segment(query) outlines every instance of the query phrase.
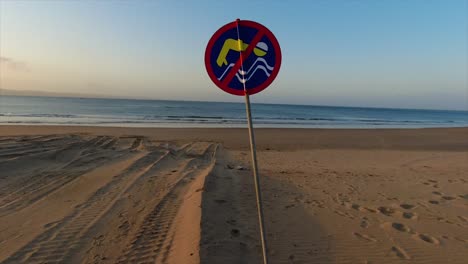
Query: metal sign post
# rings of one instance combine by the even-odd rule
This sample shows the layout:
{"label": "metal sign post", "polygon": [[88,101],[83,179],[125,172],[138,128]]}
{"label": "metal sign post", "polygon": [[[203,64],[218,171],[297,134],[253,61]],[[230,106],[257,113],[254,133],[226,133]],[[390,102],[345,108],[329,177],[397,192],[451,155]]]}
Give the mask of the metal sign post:
{"label": "metal sign post", "polygon": [[266,250],[267,248],[266,239],[264,229],[263,210],[259,177],[257,162],[256,151],[255,139],[252,121],[249,95],[246,89],[245,85],[246,81],[244,75],[243,60],[240,34],[239,25],[239,19],[236,20],[240,59],[241,65],[242,81],[245,94],[246,113],[247,117],[249,134],[252,162],[254,181],[256,196],[257,209],[259,224],[259,228],[261,240],[263,260],[264,264],[268,264],[268,258]]}
{"label": "metal sign post", "polygon": [[258,169],[257,164],[256,149],[255,140],[252,122],[251,117],[250,102],[249,95],[245,93],[246,109],[247,117],[250,142],[250,146],[251,152],[252,162],[254,181],[256,193],[257,209],[259,221],[259,227],[261,239],[263,258],[264,263],[267,264],[268,262],[267,251],[266,253],[267,247],[263,216],[263,209],[262,202],[260,185]]}
{"label": "metal sign post", "polygon": [[235,22],[228,23],[219,29],[212,37],[208,43],[205,54],[205,65],[209,76],[214,83],[220,88],[226,92],[234,95],[245,96],[246,111],[252,160],[252,164],[256,196],[256,200],[262,249],[263,259],[264,264],[268,264],[267,247],[265,232],[263,212],[260,183],[257,163],[256,148],[254,133],[251,114],[250,96],[263,90],[271,84],[277,75],[279,71],[281,63],[281,50],[278,42],[273,33],[264,26],[256,22],[237,19]]}

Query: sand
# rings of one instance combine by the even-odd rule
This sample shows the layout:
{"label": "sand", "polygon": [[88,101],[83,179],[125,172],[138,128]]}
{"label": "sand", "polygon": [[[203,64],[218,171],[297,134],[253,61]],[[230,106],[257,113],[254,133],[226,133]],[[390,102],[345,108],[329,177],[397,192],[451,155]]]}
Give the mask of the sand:
{"label": "sand", "polygon": [[[247,134],[246,129],[173,129],[31,126],[0,126],[0,263],[17,263],[261,263],[261,254]],[[468,253],[468,128],[448,129],[364,130],[298,129],[257,129],[258,153],[264,206],[269,258],[272,263],[466,263]]]}

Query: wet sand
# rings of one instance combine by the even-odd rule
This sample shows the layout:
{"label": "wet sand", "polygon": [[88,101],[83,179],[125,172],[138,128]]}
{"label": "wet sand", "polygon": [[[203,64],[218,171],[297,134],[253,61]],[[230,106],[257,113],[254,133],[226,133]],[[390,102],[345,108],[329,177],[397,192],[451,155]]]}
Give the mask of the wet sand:
{"label": "wet sand", "polygon": [[[253,183],[251,175],[247,133],[245,129],[162,129],[24,126],[0,126],[0,263],[142,263],[257,263],[261,261]],[[468,129],[448,129],[376,130],[276,129],[257,129],[259,163],[264,199],[268,250],[271,263],[465,263],[468,253]]]}

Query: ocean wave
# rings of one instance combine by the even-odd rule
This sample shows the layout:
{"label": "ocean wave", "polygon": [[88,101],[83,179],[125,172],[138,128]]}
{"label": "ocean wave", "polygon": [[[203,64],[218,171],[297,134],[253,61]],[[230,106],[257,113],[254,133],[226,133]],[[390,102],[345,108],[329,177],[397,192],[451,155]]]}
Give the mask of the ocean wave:
{"label": "ocean wave", "polygon": [[[212,120],[208,119],[190,120],[164,120],[163,119],[146,121],[138,120],[104,120],[82,121],[84,122],[70,120],[61,122],[52,120],[44,121],[33,120],[25,121],[4,121],[0,120],[0,124],[7,125],[63,125],[86,126],[108,126],[131,127],[246,127],[246,120]],[[386,123],[358,123],[336,122],[324,121],[304,122],[291,120],[280,122],[277,120],[258,120],[254,121],[256,127],[277,128],[291,128],[295,127],[300,128],[412,128],[435,127],[467,127],[468,124],[462,124],[458,125],[452,124],[435,124],[427,123],[423,124],[403,123],[396,124]]]}
{"label": "ocean wave", "polygon": [[[123,115],[84,115],[62,114],[22,114],[2,113],[0,116],[7,120],[0,120],[0,123],[33,123],[48,123],[52,122],[63,123],[71,122],[75,124],[88,123],[156,123],[160,122],[203,123],[209,122],[216,123],[230,123],[235,124],[245,122],[245,116],[236,116],[206,115],[147,115],[141,116],[137,115],[133,116]],[[305,124],[316,124],[317,122],[338,123],[361,124],[383,125],[390,124],[398,125],[399,124],[403,125],[446,124],[462,124],[465,122],[458,122],[454,120],[398,120],[348,117],[298,117],[276,116],[260,116],[253,117],[254,122],[258,123],[279,124],[294,124],[298,123]]]}
{"label": "ocean wave", "polygon": [[163,118],[180,119],[223,119],[227,117],[217,116],[207,116],[189,115],[185,116],[177,115],[170,115],[166,116],[163,116]]}
{"label": "ocean wave", "polygon": [[15,114],[11,113],[1,114],[0,112],[0,116],[9,117],[44,117],[63,118],[76,118],[80,117],[78,115],[68,114],[35,114],[31,113],[23,114]]}

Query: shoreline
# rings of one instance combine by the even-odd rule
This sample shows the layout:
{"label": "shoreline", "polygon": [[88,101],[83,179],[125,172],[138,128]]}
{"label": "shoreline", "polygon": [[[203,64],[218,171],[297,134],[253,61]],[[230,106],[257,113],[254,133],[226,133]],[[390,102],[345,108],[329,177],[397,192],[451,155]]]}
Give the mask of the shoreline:
{"label": "shoreline", "polygon": [[[148,125],[144,123],[122,123],[100,124],[89,124],[69,123],[65,124],[59,123],[19,123],[15,122],[11,123],[0,123],[0,127],[5,126],[38,126],[53,127],[57,126],[85,127],[120,128],[149,129],[226,129],[239,128],[241,129],[247,127],[247,120],[245,123],[225,124],[187,123],[152,123],[156,125]],[[452,126],[402,126],[380,125],[357,126],[347,125],[318,125],[314,126],[310,125],[303,125],[299,124],[292,126],[289,124],[284,124],[284,127],[280,124],[272,124],[256,123],[254,119],[254,128],[265,129],[333,129],[340,130],[344,129],[353,130],[385,130],[389,129],[394,130],[405,129],[435,129],[468,128],[468,125]]]}
{"label": "shoreline", "polygon": [[[468,128],[429,128],[407,129],[330,129],[308,128],[255,128],[258,150],[293,150],[316,149],[376,149],[401,150],[468,151]],[[82,134],[120,136],[136,135],[148,137],[162,141],[177,141],[182,142],[201,141],[222,143],[227,149],[244,150],[249,148],[247,128],[150,128],[116,127],[74,126],[26,126],[0,125],[0,136],[37,135],[60,134],[67,134],[71,133]]]}

